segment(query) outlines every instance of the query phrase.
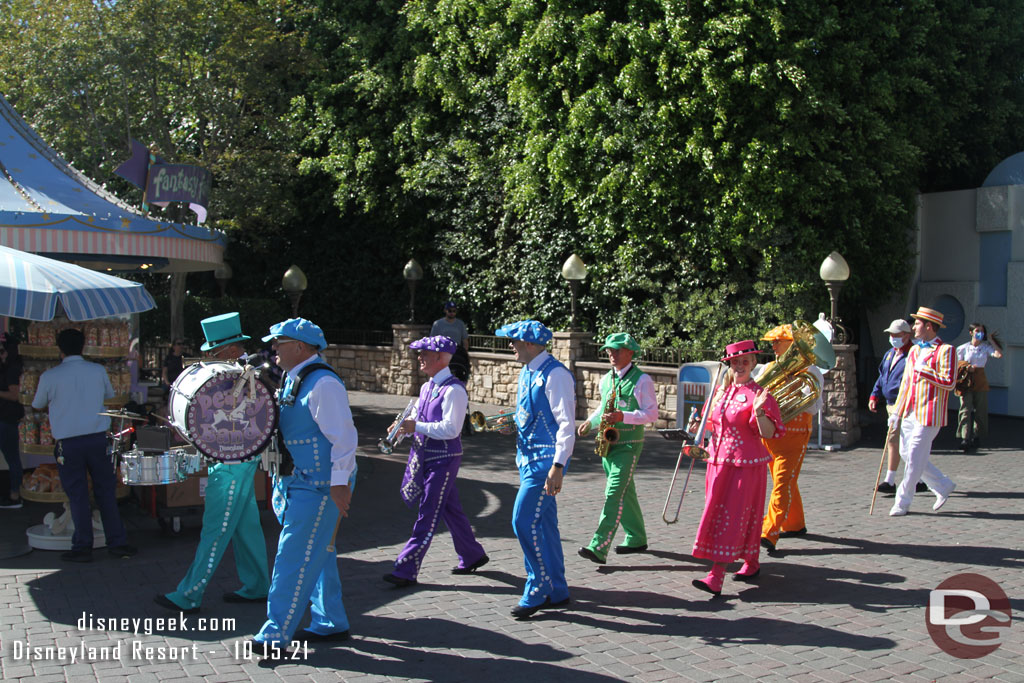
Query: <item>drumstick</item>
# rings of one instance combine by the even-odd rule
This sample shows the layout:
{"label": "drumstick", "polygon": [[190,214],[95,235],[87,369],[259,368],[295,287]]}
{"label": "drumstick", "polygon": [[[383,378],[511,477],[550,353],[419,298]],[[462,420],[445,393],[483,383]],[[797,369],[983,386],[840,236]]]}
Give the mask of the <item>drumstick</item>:
{"label": "drumstick", "polygon": [[869,516],[873,514],[873,510],[881,477],[882,468],[886,460],[888,442],[895,422],[887,429],[886,437],[882,449],[882,455],[876,479],[876,484],[873,493],[871,503],[869,510]]}

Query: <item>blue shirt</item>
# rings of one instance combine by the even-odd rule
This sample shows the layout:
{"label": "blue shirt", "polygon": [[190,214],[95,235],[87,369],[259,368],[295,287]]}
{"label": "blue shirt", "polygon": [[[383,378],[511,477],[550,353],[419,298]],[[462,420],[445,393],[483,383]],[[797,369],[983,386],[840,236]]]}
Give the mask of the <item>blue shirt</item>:
{"label": "blue shirt", "polygon": [[[895,405],[904,371],[907,358],[911,344],[907,344],[900,349],[891,348],[884,355],[879,367],[879,376],[874,385],[870,396],[876,400],[881,399],[888,405]],[[897,353],[901,355],[893,363],[893,358]]]}
{"label": "blue shirt", "polygon": [[40,376],[36,393],[32,403],[33,408],[40,410],[49,406],[49,418],[53,437],[57,440],[108,431],[110,424],[110,418],[98,414],[105,410],[103,399],[113,398],[115,394],[105,368],[99,364],[87,361],[81,355],[65,356],[62,363],[46,371]]}

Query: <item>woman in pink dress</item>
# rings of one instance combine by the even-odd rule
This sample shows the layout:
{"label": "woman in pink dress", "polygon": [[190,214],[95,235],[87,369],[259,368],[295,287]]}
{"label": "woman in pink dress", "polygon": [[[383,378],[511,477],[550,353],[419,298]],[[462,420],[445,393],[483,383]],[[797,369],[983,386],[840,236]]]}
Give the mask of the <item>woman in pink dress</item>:
{"label": "woman in pink dress", "polygon": [[753,341],[747,340],[728,345],[722,362],[730,365],[722,382],[709,404],[711,412],[706,427],[712,432],[706,474],[706,503],[693,548],[693,556],[714,562],[707,577],[691,582],[700,589],[719,596],[723,586],[726,564],[742,558],[744,563],[733,579],[748,582],[759,575],[760,536],[764,513],[768,464],[771,456],[760,440],[783,436],[784,430],[777,401],[753,380],[751,374],[756,362],[757,350]]}

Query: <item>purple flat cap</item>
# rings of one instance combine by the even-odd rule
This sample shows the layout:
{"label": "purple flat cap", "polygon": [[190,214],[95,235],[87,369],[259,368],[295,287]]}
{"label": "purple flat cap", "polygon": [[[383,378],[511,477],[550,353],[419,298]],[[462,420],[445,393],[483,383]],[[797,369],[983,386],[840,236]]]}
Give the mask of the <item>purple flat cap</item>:
{"label": "purple flat cap", "polygon": [[453,340],[445,336],[439,335],[434,336],[425,337],[413,342],[409,346],[410,349],[419,350],[428,350],[452,354],[456,353],[457,345]]}

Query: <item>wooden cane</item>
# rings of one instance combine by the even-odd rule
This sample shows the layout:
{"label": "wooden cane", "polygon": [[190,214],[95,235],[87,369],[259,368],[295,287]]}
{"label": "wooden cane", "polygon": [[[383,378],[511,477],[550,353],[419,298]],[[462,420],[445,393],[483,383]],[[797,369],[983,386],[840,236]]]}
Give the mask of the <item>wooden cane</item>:
{"label": "wooden cane", "polygon": [[889,438],[892,433],[895,422],[888,428],[882,450],[882,456],[879,467],[878,472],[869,510],[869,516],[873,515],[873,510],[881,478],[881,473],[887,457],[887,449]]}

